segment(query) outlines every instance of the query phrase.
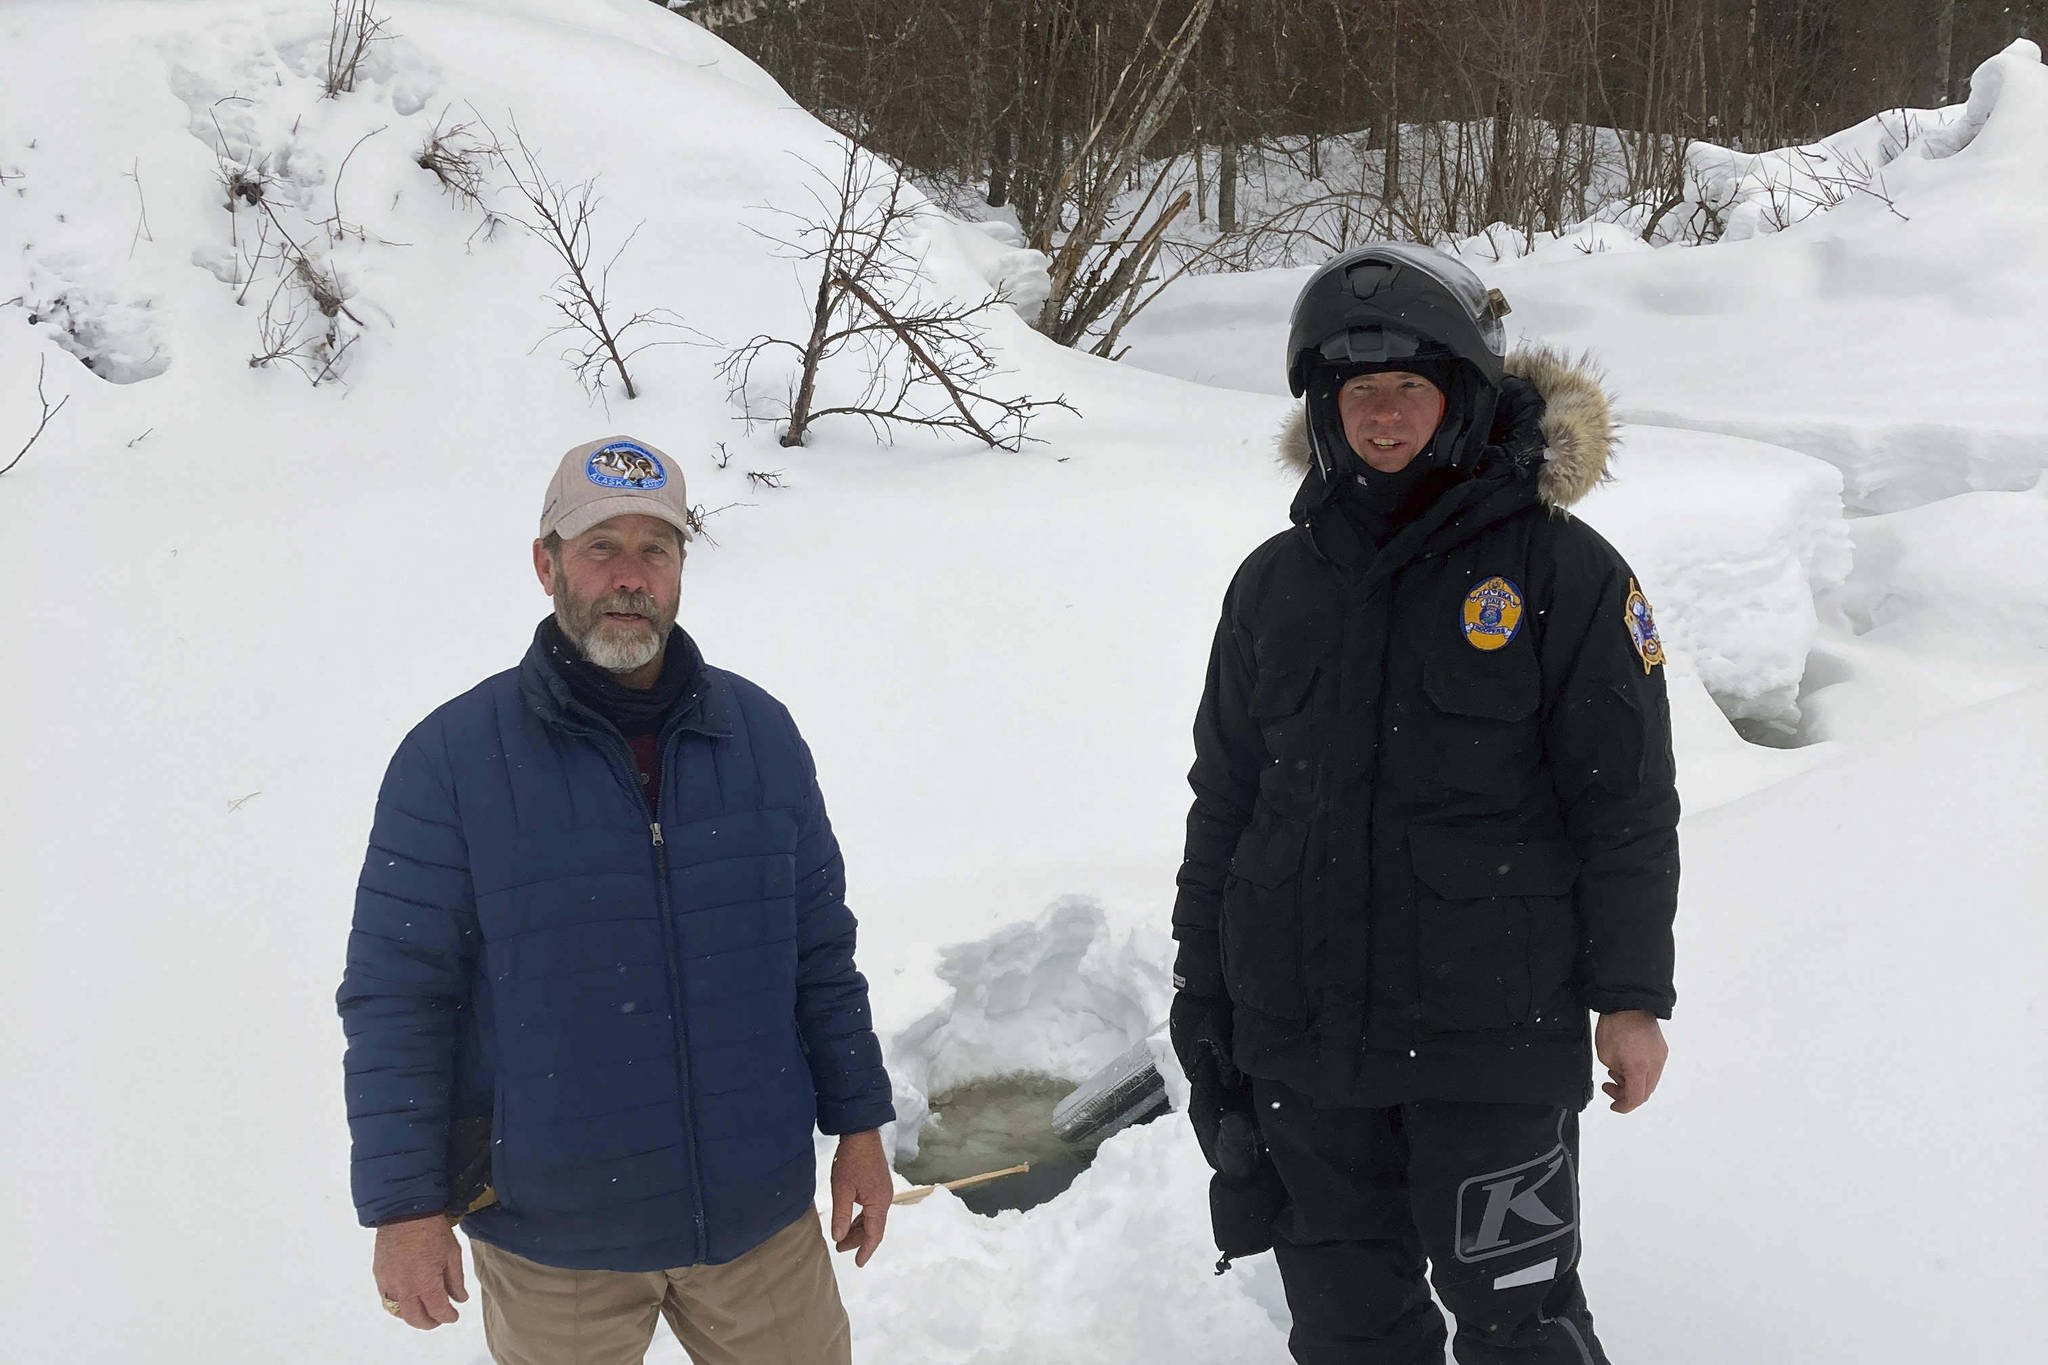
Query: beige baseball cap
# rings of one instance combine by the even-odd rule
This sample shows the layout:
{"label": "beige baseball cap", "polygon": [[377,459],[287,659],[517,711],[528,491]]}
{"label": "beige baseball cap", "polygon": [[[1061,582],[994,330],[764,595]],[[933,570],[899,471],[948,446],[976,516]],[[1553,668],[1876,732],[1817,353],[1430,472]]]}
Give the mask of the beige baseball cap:
{"label": "beige baseball cap", "polygon": [[547,489],[538,532],[543,539],[552,532],[571,540],[612,517],[637,514],[657,517],[677,527],[686,541],[692,537],[684,479],[669,456],[650,445],[621,434],[578,445],[563,456]]}

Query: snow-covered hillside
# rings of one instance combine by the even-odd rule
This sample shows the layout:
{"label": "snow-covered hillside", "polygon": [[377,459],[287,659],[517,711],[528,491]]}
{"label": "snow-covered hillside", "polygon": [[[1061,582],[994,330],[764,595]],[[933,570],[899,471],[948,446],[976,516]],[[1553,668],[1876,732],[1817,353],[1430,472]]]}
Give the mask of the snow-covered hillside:
{"label": "snow-covered hillside", "polygon": [[[730,345],[803,319],[801,283],[758,233],[764,206],[798,207],[833,138],[729,47],[643,0],[391,0],[392,32],[356,93],[323,102],[324,0],[8,0],[0,20],[0,461],[36,423],[35,379],[68,404],[0,487],[0,625],[13,645],[0,678],[0,970],[2,1357],[30,1362],[481,1361],[477,1320],[416,1337],[378,1312],[350,1203],[332,993],[374,789],[397,738],[434,704],[515,660],[545,605],[525,562],[542,488],[562,449],[622,429],[674,454],[717,542],[692,551],[682,617],[709,655],[786,699],[811,740],[846,855],[876,1007],[906,1117],[948,1082],[1028,1067],[1080,1076],[1161,1023],[1192,716],[1217,601],[1242,554],[1283,524],[1290,486],[1269,455],[1283,415],[1273,323],[1297,277],[1191,282],[1148,312],[1137,358],[1181,378],[1075,356],[1002,317],[995,340],[1016,392],[1070,398],[1016,455],[826,424],[798,451],[737,423],[709,347],[645,351],[641,399],[593,405],[549,342],[551,258],[516,229],[489,234],[415,159],[443,111],[519,127],[560,179],[601,174],[600,251],[620,245],[612,292]],[[1598,349],[1635,415],[1619,478],[1584,510],[1636,563],[1672,638],[1689,871],[1671,1088],[1639,1117],[1587,1119],[1589,1290],[1615,1356],[1687,1364],[2020,1359],[2030,1337],[2018,1274],[2045,1194],[2023,1142],[2048,1116],[2024,1000],[2044,966],[2039,887],[2048,883],[2040,492],[1917,505],[1946,490],[2025,487],[2038,467],[2041,142],[2040,68],[2013,54],[1975,141],[1895,188],[1913,223],[1846,209],[1767,239],[1690,251],[1500,267],[1529,333]],[[1269,1260],[1211,1277],[1200,1157],[1177,1119],[1119,1135],[1066,1196],[990,1222],[945,1197],[901,1212],[875,1265],[841,1269],[862,1362],[914,1365],[1279,1358],[1286,1317]],[[351,314],[339,384],[251,364],[262,306],[241,270],[258,216],[225,208],[222,165],[264,164],[280,222],[309,234]],[[977,231],[934,222],[924,239],[926,288],[966,298],[1029,266]],[[1932,431],[1909,461],[1858,465],[1818,438],[1863,399],[1886,440]],[[1785,751],[1746,744],[1727,720],[1828,742]],[[1939,239],[1956,249],[1908,277],[1890,268]],[[1903,365],[1926,342],[1925,383]]]}

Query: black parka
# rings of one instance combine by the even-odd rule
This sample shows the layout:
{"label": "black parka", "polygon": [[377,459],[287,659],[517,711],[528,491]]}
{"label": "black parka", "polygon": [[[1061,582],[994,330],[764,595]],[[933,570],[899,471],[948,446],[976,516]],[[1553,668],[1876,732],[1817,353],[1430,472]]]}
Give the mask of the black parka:
{"label": "black parka", "polygon": [[1643,1009],[1667,1018],[1671,1009],[1678,814],[1661,650],[1630,568],[1598,534],[1563,510],[1604,476],[1613,425],[1597,380],[1554,354],[1538,350],[1507,362],[1545,394],[1548,461],[1537,475],[1485,458],[1378,551],[1335,508],[1296,423],[1282,450],[1307,470],[1289,528],[1246,559],[1226,595],[1196,726],[1193,804],[1173,921],[1186,990],[1228,993],[1237,1065],[1330,1104],[1390,1105],[1422,1098],[1583,1106],[1591,1096],[1588,1013]]}

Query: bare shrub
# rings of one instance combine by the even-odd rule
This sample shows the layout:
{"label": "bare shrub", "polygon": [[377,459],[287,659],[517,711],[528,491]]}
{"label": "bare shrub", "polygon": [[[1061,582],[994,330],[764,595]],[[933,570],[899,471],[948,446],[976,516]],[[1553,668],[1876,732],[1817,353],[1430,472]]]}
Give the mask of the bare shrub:
{"label": "bare shrub", "polygon": [[259,317],[259,343],[247,362],[252,369],[280,363],[290,367],[316,387],[339,377],[337,368],[358,337],[340,327],[339,316],[344,310],[329,281],[304,263],[281,270]]}
{"label": "bare shrub", "polygon": [[448,124],[448,111],[445,107],[415,158],[415,163],[435,175],[445,192],[455,200],[488,213],[483,197],[489,164],[502,155],[502,148],[493,140],[487,141],[476,133],[479,124],[467,121]]}
{"label": "bare shrub", "polygon": [[[596,194],[596,176],[566,185],[550,176],[513,121],[513,152],[498,154],[524,207],[506,216],[547,245],[562,262],[563,270],[546,297],[564,320],[545,335],[570,335],[572,342],[563,353],[579,381],[592,396],[603,397],[607,373],[615,374],[628,399],[639,396],[627,363],[642,351],[659,346],[711,341],[667,309],[637,311],[621,319],[610,298],[610,272],[640,228],[637,224],[600,268],[593,264],[593,216],[602,199]],[[657,334],[636,344],[629,340],[635,333]]]}
{"label": "bare shrub", "polygon": [[362,62],[373,44],[385,38],[386,18],[376,13],[376,0],[333,0],[326,71],[323,84],[323,97],[330,98],[354,91]]}

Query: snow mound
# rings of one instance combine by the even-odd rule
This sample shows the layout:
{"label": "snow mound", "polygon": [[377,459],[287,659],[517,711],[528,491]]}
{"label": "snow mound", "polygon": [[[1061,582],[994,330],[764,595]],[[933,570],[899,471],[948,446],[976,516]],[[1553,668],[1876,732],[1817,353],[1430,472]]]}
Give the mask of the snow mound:
{"label": "snow mound", "polygon": [[1594,491],[1576,510],[1624,553],[1656,608],[1660,631],[1690,658],[1699,679],[1729,718],[1792,728],[1798,720],[1798,689],[1819,627],[1815,598],[1840,586],[1850,573],[1850,540],[1842,518],[1840,474],[1818,460],[1782,448],[1677,429],[1632,426],[1625,429],[1617,478]]}
{"label": "snow mound", "polygon": [[1285,1309],[1270,1256],[1241,1263],[1225,1278],[1214,1277],[1206,1195],[1208,1168],[1178,1115],[1112,1136],[1066,1194],[1029,1211],[981,1217],[950,1197],[899,1210],[891,1217],[886,1248],[864,1271],[847,1275],[841,1287],[853,1325],[856,1361],[898,1365],[1011,1365],[1054,1361],[1067,1365],[1130,1365],[1134,1362],[1277,1359],[1284,1349]]}
{"label": "snow mound", "polygon": [[1824,741],[1865,739],[1923,725],[1934,716],[2028,687],[2048,687],[2048,477],[2029,492],[1963,494],[1931,505],[1854,522],[1855,568],[1845,583],[1821,602],[1830,623],[1813,655],[1802,704],[1802,733]]}
{"label": "snow mound", "polygon": [[1836,600],[1859,633],[1922,616],[1939,619],[1955,631],[1973,633],[2002,645],[2048,655],[2048,476],[2027,493],[1969,493],[1910,511],[1860,520],[1852,526],[1856,574]]}

